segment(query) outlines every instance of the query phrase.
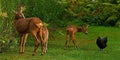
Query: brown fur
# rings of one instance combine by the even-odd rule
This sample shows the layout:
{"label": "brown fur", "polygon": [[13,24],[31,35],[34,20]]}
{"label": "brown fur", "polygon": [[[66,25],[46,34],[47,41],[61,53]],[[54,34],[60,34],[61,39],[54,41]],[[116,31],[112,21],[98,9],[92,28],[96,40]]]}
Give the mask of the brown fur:
{"label": "brown fur", "polygon": [[[34,17],[28,18],[24,18],[22,13],[18,11],[19,12],[14,11],[15,15],[14,21],[14,25],[16,29],[20,35],[20,53],[24,53],[24,49],[27,37],[28,34],[26,33],[31,33],[32,35],[35,39],[35,46],[34,50],[33,55],[35,54],[39,44],[41,42],[43,48],[44,43],[46,46],[47,44],[48,36],[44,35],[47,33],[48,34],[47,26],[46,28],[44,27],[43,28],[42,21],[38,18]],[[42,53],[41,54],[45,53],[44,50],[46,51],[48,49],[43,49],[42,47]],[[46,29],[44,30],[43,31],[44,28]]]}
{"label": "brown fur", "polygon": [[[38,38],[39,36],[41,43],[41,51],[42,49],[41,55],[45,54],[47,52],[47,48],[48,40],[49,32],[47,28],[48,27],[43,27],[45,26],[41,27],[38,34],[39,34]],[[35,55],[36,51],[38,47],[38,45],[36,45],[36,49],[35,47],[33,55]]]}
{"label": "brown fur", "polygon": [[87,27],[85,26],[79,27],[81,28],[74,26],[76,25],[68,25],[66,29],[67,30],[66,37],[65,50],[68,45],[69,47],[69,40],[71,36],[72,38],[72,40],[74,44],[74,47],[77,48],[76,41],[76,33],[78,32],[82,32],[86,34],[87,34]]}
{"label": "brown fur", "polygon": [[48,27],[42,27],[40,31],[41,39],[42,44],[41,42],[42,50],[42,54],[41,52],[42,55],[46,53],[47,52],[47,48],[48,40],[49,32],[47,28]]}

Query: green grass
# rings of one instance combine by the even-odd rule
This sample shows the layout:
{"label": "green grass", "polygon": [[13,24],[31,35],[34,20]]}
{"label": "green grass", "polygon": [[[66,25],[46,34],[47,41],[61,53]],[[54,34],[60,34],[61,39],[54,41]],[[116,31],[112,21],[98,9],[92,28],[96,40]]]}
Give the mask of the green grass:
{"label": "green grass", "polygon": [[[120,58],[120,28],[110,27],[93,26],[90,26],[88,30],[89,34],[86,35],[82,33],[77,33],[77,39],[78,49],[74,49],[74,47],[72,41],[70,43],[70,48],[65,49],[67,50],[62,49],[64,48],[65,40],[65,33],[63,30],[63,34],[56,34],[56,36],[55,40],[49,40],[48,48],[48,52],[44,56],[40,56],[41,49],[40,46],[35,56],[32,56],[32,52],[34,48],[35,47],[29,47],[27,46],[25,50],[25,53],[23,54],[19,54],[18,52],[18,48],[17,51],[13,51],[2,53],[0,55],[0,60],[119,60]],[[98,47],[97,48],[95,41],[96,43],[96,38],[99,36],[103,37],[105,36],[109,37],[108,38],[107,48],[104,49],[104,51],[100,51]],[[34,43],[34,40],[33,41]]]}

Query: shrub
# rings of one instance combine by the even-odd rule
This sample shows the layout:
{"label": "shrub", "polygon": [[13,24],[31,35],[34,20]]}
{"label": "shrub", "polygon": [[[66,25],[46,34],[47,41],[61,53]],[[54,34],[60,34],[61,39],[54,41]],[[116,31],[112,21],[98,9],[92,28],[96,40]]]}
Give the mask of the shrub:
{"label": "shrub", "polygon": [[108,18],[105,22],[107,24],[113,26],[115,26],[115,24],[117,20],[117,16],[113,15],[109,17]]}
{"label": "shrub", "polygon": [[117,20],[116,26],[119,27],[120,27],[120,19],[118,22]]}

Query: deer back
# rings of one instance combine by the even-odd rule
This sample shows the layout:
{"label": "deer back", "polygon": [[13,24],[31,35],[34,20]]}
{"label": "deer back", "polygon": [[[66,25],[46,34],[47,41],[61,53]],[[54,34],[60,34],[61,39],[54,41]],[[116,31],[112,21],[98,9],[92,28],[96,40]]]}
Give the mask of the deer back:
{"label": "deer back", "polygon": [[18,19],[20,20],[15,21],[17,20],[14,21],[14,25],[17,31],[21,33],[28,32],[29,28],[30,20],[28,19]]}
{"label": "deer back", "polygon": [[82,32],[86,34],[88,33],[87,30],[87,26],[82,25],[84,26],[80,27],[78,27],[74,25],[68,25],[66,29],[67,31],[67,33],[72,34],[70,33]]}
{"label": "deer back", "polygon": [[42,22],[39,18],[34,17],[30,18],[31,23],[30,21],[30,25],[29,29],[32,30],[38,30],[39,27],[40,29],[43,25],[42,26]]}
{"label": "deer back", "polygon": [[38,30],[38,27],[39,29],[42,25],[42,21],[38,18],[34,17],[28,18],[24,18],[23,14],[20,12],[18,12],[14,11],[15,14],[14,23],[16,30],[20,33],[27,33],[33,30]]}
{"label": "deer back", "polygon": [[66,29],[68,34],[75,33],[78,31],[76,26],[74,25],[68,25]]}

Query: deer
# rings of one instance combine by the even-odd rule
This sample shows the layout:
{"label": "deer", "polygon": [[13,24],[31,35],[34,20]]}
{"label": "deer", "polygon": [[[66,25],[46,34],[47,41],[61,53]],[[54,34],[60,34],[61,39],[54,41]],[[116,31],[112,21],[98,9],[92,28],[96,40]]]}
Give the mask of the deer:
{"label": "deer", "polygon": [[[47,43],[48,35],[47,37],[48,31],[46,26],[46,30],[45,27],[44,28],[43,24],[40,18],[35,17],[25,18],[24,13],[23,15],[21,7],[23,6],[20,6],[20,10],[17,11],[13,11],[15,15],[14,20],[14,24],[15,28],[19,34],[20,36],[20,46],[19,53],[22,54],[24,53],[24,50],[27,38],[28,34],[28,33],[32,34],[32,35],[35,40],[35,45],[34,50],[32,55],[34,56],[36,52],[36,51],[38,48],[40,41],[42,45],[42,46],[47,45]],[[47,48],[43,49],[42,47],[42,50],[41,55],[44,53],[46,52]],[[43,36],[45,37],[42,37]],[[45,49],[45,52],[44,51]]]}
{"label": "deer", "polygon": [[66,29],[66,40],[64,48],[65,50],[67,46],[68,48],[69,46],[69,41],[71,37],[72,39],[72,41],[74,45],[74,48],[77,48],[76,41],[76,33],[78,32],[82,32],[86,34],[88,33],[87,30],[88,26],[83,25],[80,27],[78,27],[74,25],[68,25]]}
{"label": "deer", "polygon": [[[40,37],[41,41],[40,39],[41,45],[41,51],[42,49],[41,55],[44,55],[47,51],[47,46],[48,42],[49,32],[48,28],[46,26],[42,26],[41,30],[40,28],[38,35],[39,33]],[[34,49],[34,53],[31,55],[34,56],[38,47],[38,46]]]}
{"label": "deer", "polygon": [[40,30],[39,35],[41,36],[41,40],[42,44],[41,42],[41,48],[42,52],[41,55],[45,54],[47,51],[47,47],[49,34],[48,28],[45,26],[43,26]]}

